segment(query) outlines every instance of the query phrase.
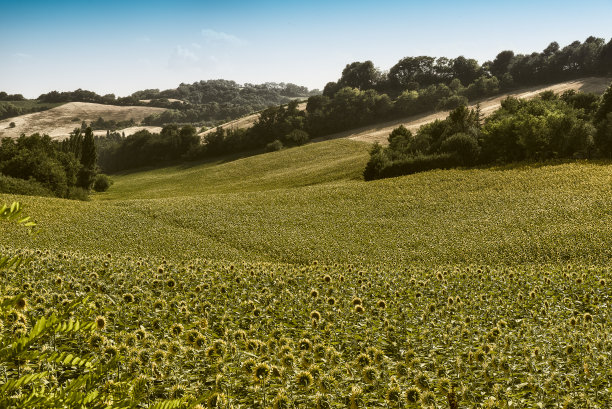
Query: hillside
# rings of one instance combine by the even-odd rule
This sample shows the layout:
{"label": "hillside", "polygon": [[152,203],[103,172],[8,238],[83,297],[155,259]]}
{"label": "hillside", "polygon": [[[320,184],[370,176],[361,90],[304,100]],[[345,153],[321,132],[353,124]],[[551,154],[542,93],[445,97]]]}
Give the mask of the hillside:
{"label": "hillside", "polygon": [[[564,82],[552,85],[526,88],[503,94],[495,97],[482,100],[469,106],[474,109],[479,102],[481,111],[485,118],[500,107],[502,101],[508,97],[514,97],[520,99],[531,99],[546,91],[552,91],[559,94],[569,90],[573,90],[582,92],[602,94],[612,82],[612,78],[591,77],[582,79]],[[348,138],[353,140],[369,142],[373,143],[378,142],[384,145],[387,144],[387,138],[390,132],[398,126],[403,125],[414,133],[421,126],[439,119],[445,119],[450,111],[435,112],[437,113],[409,117],[352,130],[331,135],[324,139],[343,138]]]}
{"label": "hillside", "polygon": [[[567,81],[552,85],[528,87],[501,94],[494,97],[480,100],[470,105],[474,109],[478,103],[485,118],[500,107],[501,102],[508,97],[515,97],[521,99],[531,99],[543,92],[550,91],[557,93],[562,93],[569,90],[591,93],[601,93],[612,83],[612,78],[602,77],[590,77],[577,80]],[[312,139],[316,142],[329,139],[348,138],[354,140],[373,143],[378,142],[385,145],[389,134],[396,127],[403,125],[414,133],[421,126],[439,119],[444,119],[450,111],[438,111],[431,113],[415,115],[365,126]],[[255,113],[223,124],[220,128],[227,129],[240,129],[252,127],[259,117],[259,113]],[[215,127],[199,134],[202,136],[215,131]],[[298,108],[302,110],[306,109],[306,103],[301,103]]]}
{"label": "hillside", "polygon": [[[80,102],[70,102],[45,111],[20,116],[0,121],[0,138],[6,137],[17,138],[23,133],[29,135],[36,133],[47,134],[55,139],[62,139],[66,137],[76,128],[81,126],[82,121],[89,123],[94,121],[101,117],[106,120],[124,121],[132,119],[137,122],[142,121],[147,116],[165,111],[164,108],[133,106],[119,106]],[[133,133],[142,128],[131,128],[127,131]],[[16,124],[14,128],[8,127],[12,121]]]}
{"label": "hillside", "polygon": [[[258,119],[260,114],[261,113],[257,112],[225,123],[219,126],[224,129],[239,129],[248,128],[252,126]],[[199,134],[202,137],[209,133],[214,132],[217,127],[213,127]],[[303,102],[298,105],[298,110],[305,110],[307,102]]]}
{"label": "hillside", "polygon": [[[608,263],[612,246],[611,167],[608,163],[559,163],[543,166],[521,165],[466,170],[436,171],[367,183],[358,178],[368,157],[368,144],[345,140],[334,140],[247,158],[228,158],[216,163],[205,163],[115,176],[115,183],[107,193],[95,195],[91,203],[32,197],[0,196],[0,201],[22,200],[43,229],[33,240],[37,247],[89,254],[121,253],[127,255],[307,263],[315,259],[324,262],[359,263],[400,266],[406,263],[441,265],[453,263],[565,263],[569,262]],[[1,226],[1,234],[17,246],[29,244],[31,239]]]}

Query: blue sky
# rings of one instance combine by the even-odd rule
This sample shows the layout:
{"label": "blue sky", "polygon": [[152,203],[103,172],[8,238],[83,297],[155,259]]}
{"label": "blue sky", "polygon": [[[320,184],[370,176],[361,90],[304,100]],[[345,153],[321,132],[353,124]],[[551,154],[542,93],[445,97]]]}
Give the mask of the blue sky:
{"label": "blue sky", "polygon": [[377,67],[387,70],[404,56],[425,55],[455,57],[459,55],[478,59],[481,63],[494,58],[499,51],[510,49],[518,53],[541,51],[553,40],[564,46],[575,40],[584,41],[590,34],[610,40],[612,36],[612,1],[524,1],[502,2],[433,0],[425,2],[387,0],[371,1],[346,1],[292,0],[247,2],[231,0],[217,2],[180,0],[172,1],[30,1],[0,0],[0,90],[33,98],[52,90],[67,91],[82,87],[103,94],[113,93],[121,97],[145,88],[174,88],[182,83],[221,78],[234,80],[240,83],[289,82],[321,89],[326,83],[337,79],[345,65],[354,61],[372,60]]}

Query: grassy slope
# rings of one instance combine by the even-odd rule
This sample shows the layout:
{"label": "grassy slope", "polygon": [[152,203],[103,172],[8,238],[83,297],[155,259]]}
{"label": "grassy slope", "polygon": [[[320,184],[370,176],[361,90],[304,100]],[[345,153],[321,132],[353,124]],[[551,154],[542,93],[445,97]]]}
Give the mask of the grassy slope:
{"label": "grassy slope", "polygon": [[367,161],[370,145],[347,140],[340,140],[329,143],[310,144],[302,147],[243,158],[231,157],[199,164],[187,164],[142,172],[131,172],[114,178],[115,183],[109,192],[96,196],[96,200],[136,199],[202,195],[216,193],[230,193],[292,188],[342,180],[352,180],[361,179],[361,175]]}
{"label": "grassy slope", "polygon": [[[346,140],[335,140],[298,148],[221,163],[207,163],[184,169],[171,168],[119,176],[110,191],[87,203],[44,198],[0,196],[0,203],[18,199],[29,205],[28,213],[34,215],[44,229],[34,240],[36,246],[96,253],[111,252],[145,256],[196,257],[297,262],[322,261],[402,264],[409,262],[431,265],[462,263],[584,262],[602,264],[610,260],[612,245],[612,165],[592,163],[567,163],[539,167],[523,166],[487,169],[436,171],[367,183],[357,179],[367,159],[368,145]],[[0,226],[0,234],[12,239],[11,245],[27,246],[30,240],[6,226]]]}

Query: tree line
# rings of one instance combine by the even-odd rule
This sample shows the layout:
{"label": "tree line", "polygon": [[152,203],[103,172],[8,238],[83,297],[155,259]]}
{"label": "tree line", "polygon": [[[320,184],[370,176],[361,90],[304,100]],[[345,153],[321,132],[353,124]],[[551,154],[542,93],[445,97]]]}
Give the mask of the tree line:
{"label": "tree line", "polygon": [[493,79],[501,91],[509,90],[515,87],[558,82],[593,75],[608,75],[612,73],[612,39],[607,44],[604,39],[590,36],[584,42],[576,41],[562,48],[557,42],[550,43],[543,51],[529,54],[516,54],[510,50],[501,51],[493,61],[487,61],[481,65],[475,60],[462,56],[452,59],[444,57],[437,58],[428,56],[404,57],[387,72],[378,70],[371,61],[347,64],[339,81],[327,83],[322,94],[332,98],[341,88],[348,87],[364,90],[373,89],[381,93],[385,93],[394,98],[406,91],[415,91],[434,85],[442,84],[456,88],[460,85],[467,88],[463,91],[468,98],[476,97],[482,92],[482,80]]}
{"label": "tree line", "polygon": [[[118,98],[113,94],[99,95],[94,92],[80,89],[68,92],[53,91],[39,95],[38,100],[42,102],[85,102],[115,105],[129,105],[154,106],[168,109],[164,113],[148,116],[142,124],[160,126],[173,123],[211,125],[223,121],[234,119],[270,106],[284,104],[295,98],[305,98],[311,95],[320,93],[316,90],[311,91],[304,87],[289,83],[239,84],[233,81],[223,80],[196,81],[192,84],[181,84],[175,89],[162,90],[150,89],[135,92],[129,96]],[[181,101],[169,101],[173,99]]]}
{"label": "tree line", "polygon": [[4,193],[29,194],[37,194],[55,196],[65,198],[86,199],[90,189],[103,190],[108,187],[109,180],[103,175],[98,175],[97,155],[92,128],[88,128],[83,132],[79,129],[75,129],[68,139],[61,141],[52,140],[48,135],[41,135],[37,133],[30,136],[22,135],[19,139],[3,138],[0,143],[0,190]]}
{"label": "tree line", "polygon": [[309,139],[387,120],[425,113],[434,110],[451,110],[481,98],[495,95],[523,86],[556,82],[591,75],[612,75],[612,40],[607,43],[601,38],[589,37],[584,43],[577,41],[562,48],[554,41],[543,52],[524,55],[508,51],[500,52],[495,59],[481,65],[475,60],[461,56],[454,59],[422,56],[403,58],[386,73],[376,69],[371,61],[350,63],[346,66],[339,80],[326,84],[323,94],[309,97],[305,112],[295,109],[296,105],[270,107],[262,112],[259,119],[252,128],[245,130],[218,130],[206,138],[209,153],[221,153],[258,148],[276,149],[303,143]]}
{"label": "tree line", "polygon": [[160,133],[152,133],[147,130],[142,130],[126,137],[116,132],[108,132],[106,137],[95,137],[95,142],[98,154],[98,166],[105,172],[109,173],[134,168],[148,166],[158,166],[182,159],[195,159],[200,143],[200,138],[195,127],[188,125],[180,127],[174,123],[163,127]]}
{"label": "tree line", "polygon": [[366,180],[398,176],[427,170],[497,163],[505,163],[528,160],[544,160],[560,158],[612,158],[612,83],[602,97],[592,94],[567,91],[559,96],[548,90],[533,100],[521,100],[510,97],[502,102],[500,109],[483,121],[479,111],[460,106],[451,112],[448,117],[422,126],[415,135],[401,125],[388,136],[388,146],[384,148],[378,144],[373,147],[364,174]]}

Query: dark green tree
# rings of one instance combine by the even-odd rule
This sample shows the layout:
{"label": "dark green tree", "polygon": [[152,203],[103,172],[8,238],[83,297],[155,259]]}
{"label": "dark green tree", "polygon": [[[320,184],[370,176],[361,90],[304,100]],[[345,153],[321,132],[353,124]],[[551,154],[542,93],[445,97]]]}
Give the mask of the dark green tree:
{"label": "dark green tree", "polygon": [[373,89],[381,77],[380,71],[376,69],[371,61],[367,61],[363,62],[354,62],[346,66],[338,83],[342,87],[347,87],[356,88],[360,90],[364,90]]}
{"label": "dark green tree", "polygon": [[80,162],[82,166],[78,174],[77,181],[77,186],[87,190],[91,188],[95,179],[96,171],[97,153],[92,128],[87,126],[83,138]]}
{"label": "dark green tree", "polygon": [[612,83],[603,95],[600,102],[599,107],[595,114],[595,126],[598,128],[595,136],[595,143],[601,154],[605,156],[612,156]]}

